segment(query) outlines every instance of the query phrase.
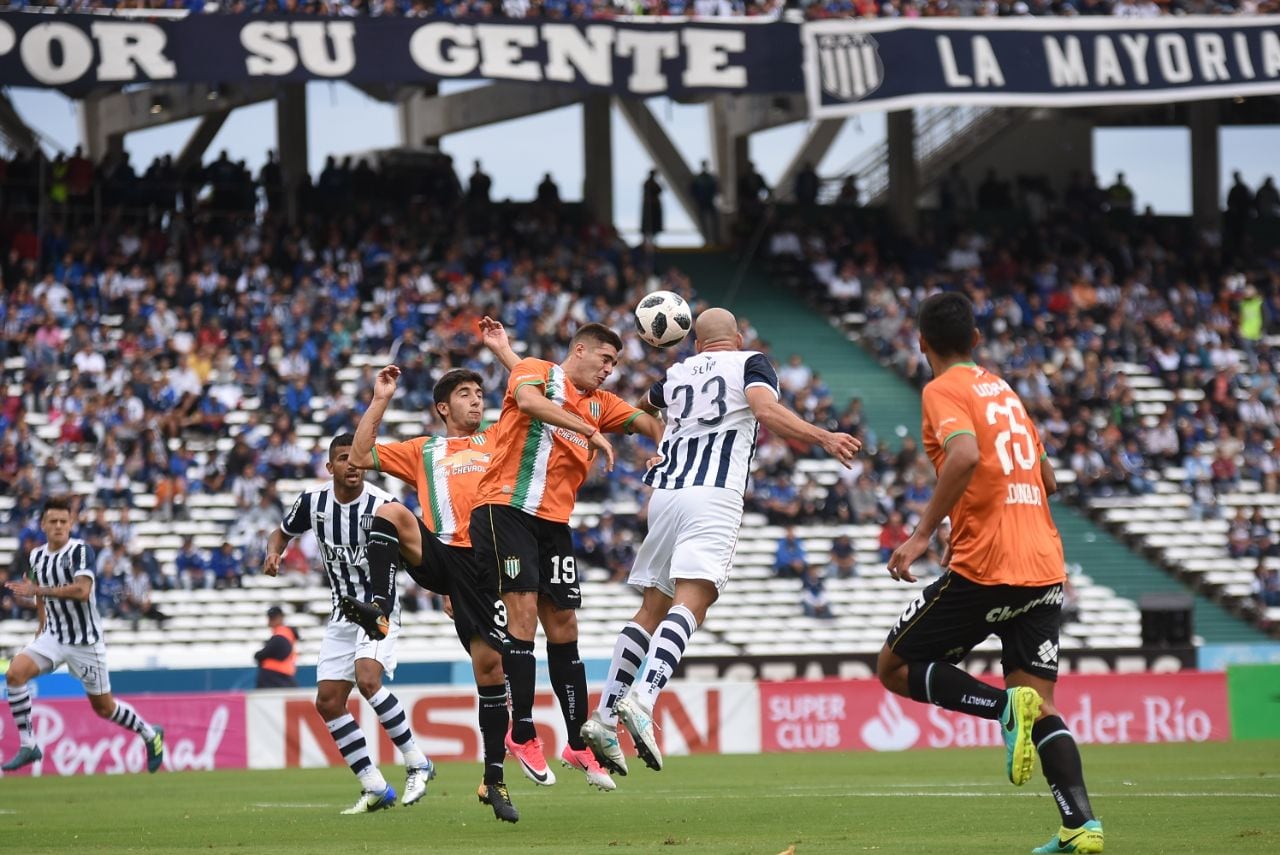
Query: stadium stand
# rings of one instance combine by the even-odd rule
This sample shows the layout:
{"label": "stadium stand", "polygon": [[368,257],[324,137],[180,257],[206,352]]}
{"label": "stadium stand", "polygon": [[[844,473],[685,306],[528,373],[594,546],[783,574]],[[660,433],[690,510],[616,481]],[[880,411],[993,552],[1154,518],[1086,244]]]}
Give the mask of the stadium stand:
{"label": "stadium stand", "polygon": [[[99,546],[114,668],[249,662],[266,606],[282,602],[303,634],[301,653],[313,655],[319,639],[306,634],[329,613],[329,594],[303,547],[290,554],[282,580],[257,576],[265,535],[309,479],[323,476],[324,438],[354,425],[377,367],[391,360],[407,368],[403,396],[383,426],[401,437],[421,433],[434,376],[460,364],[483,372],[495,407],[502,377],[479,348],[473,327],[481,312],[500,313],[520,347],[533,354],[556,354],[575,323],[597,319],[626,331],[626,362],[614,389],[630,399],[641,395],[669,354],[642,347],[630,330],[629,307],[643,290],[661,285],[694,297],[690,281],[671,266],[658,277],[651,256],[628,248],[547,191],[528,205],[491,202],[482,179],[464,189],[447,157],[378,165],[331,161],[308,190],[306,223],[292,231],[273,218],[279,180],[270,163],[257,180],[224,156],[182,175],[164,158],[139,177],[125,162],[99,173],[80,157],[49,163],[15,160],[5,170],[3,349],[7,394],[0,424],[0,506],[6,515],[0,554],[17,573],[38,532],[32,517],[43,495],[69,490],[88,498],[81,534]],[[886,626],[915,592],[879,575],[884,524],[895,507],[908,514],[928,493],[929,469],[910,445],[893,454],[885,442],[852,473],[766,437],[732,588],[693,648],[697,654],[876,651]],[[634,594],[619,584],[643,526],[642,450],[633,443],[611,477],[590,481],[574,521],[592,586],[582,617],[584,653],[607,655],[618,622],[634,610]],[[1064,630],[1064,647],[1137,647],[1141,642],[1135,603],[1077,572],[1078,617]],[[835,572],[825,585],[833,619],[801,617],[799,581],[774,574],[777,542],[785,526],[795,526],[809,563],[826,569],[836,537],[849,534],[854,572]],[[802,360],[774,353],[789,400],[806,418],[864,435],[876,447],[858,400],[837,405],[825,380]],[[404,659],[457,658],[449,621],[417,592],[409,592]],[[43,241],[34,238],[32,204],[42,168],[49,188],[66,175],[69,200]],[[13,603],[5,603],[0,648],[21,645],[30,629]]]}
{"label": "stadium stand", "polygon": [[1187,584],[1270,629],[1280,614],[1266,599],[1277,560],[1277,427],[1275,363],[1280,306],[1280,269],[1265,237],[1280,221],[1271,190],[1254,193],[1238,181],[1221,235],[1194,235],[1187,224],[1132,213],[1132,197],[1115,185],[1106,190],[1077,180],[1057,204],[1041,180],[1021,175],[1015,182],[987,177],[1001,192],[977,189],[978,210],[943,209],[922,241],[908,245],[856,211],[810,223],[802,210],[783,218],[771,234],[769,266],[779,282],[802,290],[880,361],[918,385],[928,380],[927,366],[917,348],[913,316],[919,300],[936,289],[962,289],[974,299],[985,338],[980,357],[1003,374],[1027,403],[1073,500],[1122,538]]}
{"label": "stadium stand", "polygon": [[[659,284],[693,296],[688,282],[672,268],[659,278],[611,234],[578,223],[576,211],[547,193],[534,205],[494,204],[474,186],[464,193],[447,159],[382,170],[331,161],[308,194],[310,219],[295,232],[281,227],[271,215],[276,183],[269,165],[257,182],[224,156],[181,176],[162,158],[139,178],[125,162],[101,171],[77,156],[49,163],[15,159],[5,170],[3,346],[6,393],[0,442],[3,524],[0,558],[21,574],[25,553],[40,540],[34,517],[43,496],[69,491],[87,499],[80,532],[99,551],[100,605],[109,619],[114,668],[171,663],[214,665],[248,661],[266,607],[280,600],[291,607],[290,621],[304,630],[328,614],[329,596],[303,548],[291,554],[281,581],[256,576],[267,534],[299,489],[323,473],[325,438],[354,425],[377,366],[393,360],[407,369],[403,395],[384,427],[400,437],[420,433],[435,376],[462,364],[485,373],[496,406],[502,378],[479,348],[473,326],[482,311],[501,312],[519,346],[535,354],[556,354],[577,322],[599,319],[627,332],[627,372],[619,372],[616,392],[637,399],[670,355],[642,347],[632,332],[628,308],[644,290]],[[751,531],[743,555],[742,616],[758,615],[757,600],[771,597],[777,616],[799,612],[797,582],[770,578],[776,530],[765,523],[806,521],[815,515],[835,472],[796,461],[803,451],[766,440]],[[596,579],[621,578],[638,535],[643,450],[636,444],[610,476],[589,483],[578,514],[580,545]],[[601,585],[584,616],[588,649],[608,650],[619,615],[635,606],[629,589]],[[424,607],[406,634],[406,658],[457,656],[446,618]],[[789,365],[788,395],[809,417],[828,418],[836,406],[821,379]],[[44,240],[34,240],[33,194],[66,178],[68,200]],[[861,521],[859,562],[877,561],[881,507]],[[6,601],[0,646],[18,647],[30,630],[19,609]],[[838,520],[803,528],[811,554],[824,563]],[[745,643],[729,641],[731,625],[700,640],[700,652],[740,653]],[[858,579],[834,580],[830,597],[852,606]],[[883,458],[873,476],[894,484],[894,460]],[[795,646],[821,642],[797,624]],[[312,653],[319,639],[304,635],[302,652]],[[95,208],[87,199],[90,186],[102,188]],[[856,412],[849,411],[845,426],[858,430]]]}

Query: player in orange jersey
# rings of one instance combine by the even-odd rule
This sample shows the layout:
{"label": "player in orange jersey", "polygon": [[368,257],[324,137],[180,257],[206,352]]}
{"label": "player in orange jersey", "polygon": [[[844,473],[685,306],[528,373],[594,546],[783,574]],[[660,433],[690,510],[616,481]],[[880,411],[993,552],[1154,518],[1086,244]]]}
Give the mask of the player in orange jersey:
{"label": "player in orange jersey", "polygon": [[506,745],[531,780],[544,786],[555,783],[532,721],[535,673],[534,636],[539,620],[547,636],[548,672],[567,726],[568,743],[560,759],[585,773],[591,784],[611,791],[616,786],[584,742],[579,730],[590,714],[584,666],[579,656],[576,611],[582,599],[568,521],[593,456],[604,456],[606,467],[613,467],[613,450],[604,433],[637,431],[659,442],[663,429],[659,420],[599,388],[615,369],[622,343],[616,332],[595,323],[580,327],[571,340],[567,357],[560,365],[538,359],[524,359],[512,369],[499,422],[492,463],[482,479],[470,526],[478,565],[495,580],[508,611],[508,641],[502,658],[510,689],[513,721]]}
{"label": "player in orange jersey", "polygon": [[[913,535],[889,558],[888,573],[897,580],[915,582],[910,566],[925,553],[938,526],[950,514],[953,531],[942,560],[947,571],[908,606],[890,632],[878,660],[878,675],[885,688],[914,700],[1000,722],[1006,745],[1006,772],[1016,786],[1029,779],[1037,752],[1063,821],[1057,837],[1034,852],[1102,852],[1103,832],[1090,807],[1078,747],[1054,704],[1064,573],[1063,548],[1047,503],[1057,484],[1036,429],[1018,396],[1003,379],[972,362],[972,352],[980,339],[970,301],[959,293],[943,293],[926,298],[919,311],[920,345],[935,376],[923,391],[923,440],[939,479]],[[1001,639],[1006,691],[992,687],[955,666],[966,654],[994,632]]]}
{"label": "player in orange jersey", "polygon": [[[377,373],[372,401],[358,425],[350,457],[355,466],[384,472],[415,486],[421,507],[422,520],[398,502],[380,508],[371,523],[367,549],[374,603],[343,596],[338,605],[348,619],[363,626],[374,639],[385,635],[395,599],[394,566],[402,559],[411,577],[424,588],[446,595],[459,639],[470,654],[479,698],[479,722],[484,748],[484,779],[478,794],[500,820],[515,822],[520,816],[511,803],[503,778],[504,742],[509,720],[501,653],[505,639],[505,612],[491,577],[479,571],[473,557],[469,535],[469,518],[478,484],[492,457],[492,429],[480,431],[484,407],[481,375],[459,368],[445,373],[434,387],[433,408],[445,425],[445,436],[423,436],[402,442],[375,444],[379,425],[395,393],[400,369],[390,364]],[[500,323],[486,317],[481,324],[484,344],[509,368],[519,362]]]}

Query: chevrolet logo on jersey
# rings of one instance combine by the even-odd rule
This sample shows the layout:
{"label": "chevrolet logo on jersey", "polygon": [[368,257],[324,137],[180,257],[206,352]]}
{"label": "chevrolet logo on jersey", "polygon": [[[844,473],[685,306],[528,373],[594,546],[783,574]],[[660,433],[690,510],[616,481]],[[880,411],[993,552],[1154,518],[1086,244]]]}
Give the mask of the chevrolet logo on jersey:
{"label": "chevrolet logo on jersey", "polygon": [[439,464],[452,470],[453,474],[458,474],[470,471],[484,471],[491,459],[491,455],[474,449],[465,448],[445,457],[440,458]]}

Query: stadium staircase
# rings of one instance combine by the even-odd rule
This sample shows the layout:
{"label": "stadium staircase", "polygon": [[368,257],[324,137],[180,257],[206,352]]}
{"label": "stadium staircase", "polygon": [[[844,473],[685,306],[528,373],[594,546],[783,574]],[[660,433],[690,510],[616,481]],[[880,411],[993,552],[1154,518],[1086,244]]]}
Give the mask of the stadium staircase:
{"label": "stadium staircase", "polygon": [[[1034,110],[1028,108],[956,107],[916,108],[916,153],[919,187],[921,194],[942,178],[953,164],[962,163],[966,158],[1032,117]],[[826,179],[822,198],[826,203],[834,200],[845,177],[852,176],[857,179],[864,205],[869,207],[883,205],[887,198],[889,179],[889,150],[887,141],[874,146]]]}
{"label": "stadium staircase", "polygon": [[[894,444],[907,433],[918,437],[920,420],[919,392],[857,344],[859,316],[831,319],[820,316],[801,296],[779,287],[765,272],[753,268],[745,271],[737,284],[724,272],[741,268],[726,256],[688,255],[668,259],[690,275],[699,291],[713,302],[723,302],[740,316],[748,318],[780,363],[791,353],[802,353],[805,363],[824,378],[840,402],[851,396],[862,397],[866,422],[877,438]],[[1257,642],[1267,637],[1207,596],[1204,588],[1186,585],[1131,548],[1117,536],[1132,538],[1129,530],[1099,526],[1077,508],[1058,501],[1053,509],[1069,563],[1084,569],[1095,590],[1082,590],[1082,600],[1108,593],[1127,601],[1136,617],[1136,601],[1142,594],[1191,590],[1195,594],[1193,615],[1196,635],[1206,642]],[[1200,551],[1193,557],[1175,552],[1179,574],[1193,572],[1202,577],[1216,564],[1219,573],[1228,570],[1236,594],[1246,582],[1240,562],[1230,563],[1225,554],[1225,530],[1220,524],[1205,536],[1188,527],[1185,507],[1190,502],[1173,483],[1165,482],[1162,492],[1151,496],[1112,500],[1120,507],[1119,519],[1130,520],[1126,506],[1173,508],[1159,513],[1197,538],[1208,536],[1221,554]],[[1127,625],[1119,636],[1140,643],[1140,628]],[[1146,396],[1148,407],[1173,396],[1158,390]],[[1161,531],[1176,551],[1177,542],[1167,524]],[[1125,366],[1132,378],[1146,370],[1138,366]],[[1059,466],[1061,480],[1072,480],[1075,474]],[[1227,496],[1225,503],[1243,504],[1248,498]],[[1209,575],[1218,583],[1229,577]],[[1116,610],[1117,619],[1127,610]],[[1136,380],[1139,387],[1150,381]],[[1187,566],[1187,560],[1202,562]]]}

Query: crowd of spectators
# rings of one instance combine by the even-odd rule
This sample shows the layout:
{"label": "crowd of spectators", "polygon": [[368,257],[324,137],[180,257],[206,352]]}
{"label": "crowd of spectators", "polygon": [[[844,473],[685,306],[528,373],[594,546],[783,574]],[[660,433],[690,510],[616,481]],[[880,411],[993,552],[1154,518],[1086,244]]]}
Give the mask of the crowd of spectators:
{"label": "crowd of spectators", "polygon": [[[1161,479],[1182,483],[1195,518],[1220,517],[1219,495],[1244,488],[1276,493],[1280,483],[1280,350],[1269,343],[1280,330],[1280,253],[1274,233],[1280,219],[1280,196],[1269,176],[1256,191],[1235,174],[1220,230],[1196,230],[1188,221],[1159,218],[1139,210],[1122,174],[1106,188],[1077,174],[1056,191],[1047,177],[987,175],[972,194],[955,172],[944,179],[939,209],[927,214],[917,239],[907,239],[874,218],[827,209],[821,217],[784,214],[764,247],[779,280],[806,284],[814,302],[838,317],[850,312],[864,321],[858,337],[880,360],[921,386],[932,377],[919,346],[914,317],[920,300],[938,290],[961,290],[973,300],[983,340],[976,357],[1009,380],[1038,425],[1046,450],[1075,473],[1065,492],[1085,502],[1097,496],[1152,493]],[[1236,557],[1280,554],[1273,526],[1260,511],[1231,520],[1229,552]],[[908,479],[896,504],[906,514],[926,495]],[[1135,374],[1164,391],[1156,398],[1140,395]],[[894,545],[887,528],[885,550]]]}
{"label": "crowd of spectators", "polygon": [[[635,334],[629,307],[647,290],[662,286],[697,301],[691,283],[676,269],[654,272],[647,248],[630,249],[611,230],[585,223],[545,176],[527,205],[494,202],[479,162],[464,179],[443,155],[408,167],[332,161],[303,192],[302,217],[292,226],[286,220],[273,157],[256,178],[224,155],[182,171],[161,157],[139,175],[127,162],[95,167],[76,153],[63,161],[0,161],[0,356],[6,360],[7,391],[0,398],[0,494],[11,498],[0,532],[17,538],[21,556],[42,541],[35,516],[44,497],[71,491],[83,494],[81,530],[101,560],[103,608],[112,614],[155,616],[142,580],[152,589],[233,587],[260,566],[267,536],[282,516],[280,480],[324,478],[328,436],[353,428],[371,389],[377,363],[352,364],[353,353],[392,359],[404,370],[395,410],[429,414],[432,385],[452,367],[470,367],[485,376],[488,406],[499,407],[506,377],[478,340],[477,321],[484,313],[499,316],[522,353],[559,359],[574,327],[598,320],[624,333],[623,365],[609,387],[628,400],[638,400],[669,360],[688,354],[691,341],[673,352],[644,347]],[[814,480],[795,485],[795,460],[811,451],[765,436],[752,507],[781,522],[811,516],[832,521],[881,520],[886,508],[874,481],[898,461],[880,458],[824,495]],[[644,528],[644,463],[651,450],[638,440],[619,442],[617,466],[607,476],[597,467],[581,498],[639,512],[592,516],[574,535],[584,560],[624,579]],[[171,563],[137,547],[130,519],[191,520],[197,496],[228,494],[236,505],[223,547],[210,552],[188,537]],[[837,421],[852,432],[861,430],[861,402],[837,403],[825,383],[796,356],[779,370],[784,399],[808,418]],[[312,578],[306,541],[283,561],[285,577]],[[742,320],[747,346],[769,350],[746,319]],[[43,187],[46,229],[36,232]]]}

